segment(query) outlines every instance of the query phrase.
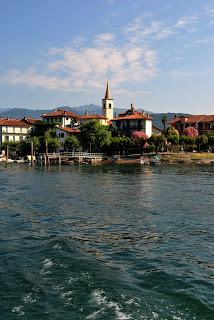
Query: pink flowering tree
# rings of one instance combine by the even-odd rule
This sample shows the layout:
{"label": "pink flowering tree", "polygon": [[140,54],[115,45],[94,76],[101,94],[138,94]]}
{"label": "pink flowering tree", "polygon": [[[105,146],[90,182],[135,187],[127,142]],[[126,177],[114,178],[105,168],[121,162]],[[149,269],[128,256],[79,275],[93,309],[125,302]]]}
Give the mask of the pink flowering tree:
{"label": "pink flowering tree", "polygon": [[146,132],[140,131],[135,131],[132,133],[132,137],[134,141],[136,144],[137,145],[142,148],[144,148],[145,145],[147,140],[148,140],[148,136],[144,133]]}
{"label": "pink flowering tree", "polygon": [[198,137],[199,133],[197,129],[193,127],[187,127],[184,131],[184,135],[188,137]]}

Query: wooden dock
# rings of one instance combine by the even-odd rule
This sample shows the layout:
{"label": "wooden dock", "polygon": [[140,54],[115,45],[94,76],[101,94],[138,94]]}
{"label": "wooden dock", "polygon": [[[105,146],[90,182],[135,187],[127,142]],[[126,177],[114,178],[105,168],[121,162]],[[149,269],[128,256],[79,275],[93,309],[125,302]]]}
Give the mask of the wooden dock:
{"label": "wooden dock", "polygon": [[102,162],[103,158],[103,154],[101,153],[97,153],[77,152],[60,152],[58,153],[46,153],[40,154],[38,158],[38,162],[42,165],[46,166],[50,166],[52,164],[56,164],[60,165],[64,164],[81,163],[92,163],[90,164]]}

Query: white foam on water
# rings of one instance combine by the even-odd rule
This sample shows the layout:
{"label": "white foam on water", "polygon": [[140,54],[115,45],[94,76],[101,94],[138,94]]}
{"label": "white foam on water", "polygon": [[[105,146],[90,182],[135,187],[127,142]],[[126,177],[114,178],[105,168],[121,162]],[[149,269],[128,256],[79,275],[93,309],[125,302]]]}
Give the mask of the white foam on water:
{"label": "white foam on water", "polygon": [[43,263],[43,267],[40,273],[44,275],[51,274],[51,271],[49,269],[53,266],[53,262],[52,260],[47,258],[48,259],[46,259],[41,263]]}
{"label": "white foam on water", "polygon": [[99,309],[101,310],[95,311],[91,314],[86,317],[86,319],[89,319],[87,320],[92,319],[96,319],[98,315],[101,315],[103,313],[104,309],[104,308]]}
{"label": "white foam on water", "polygon": [[75,278],[71,276],[69,276],[68,279],[68,284],[70,284],[75,282],[79,279],[77,277]]}
{"label": "white foam on water", "polygon": [[42,262],[43,264],[43,268],[46,269],[50,268],[53,264],[53,261],[50,259],[46,259]]}
{"label": "white foam on water", "polygon": [[[113,309],[117,320],[124,320],[133,319],[131,315],[129,314],[125,314],[121,309],[117,303],[112,301],[108,301],[107,297],[105,294],[104,290],[100,289],[97,289],[93,291],[92,295],[95,301],[98,305],[104,307],[99,311],[103,310],[102,311],[109,309]],[[95,318],[97,314],[97,310],[96,313],[91,314],[91,317],[93,314],[94,318]]]}
{"label": "white foam on water", "polygon": [[29,294],[24,295],[22,299],[25,304],[31,304],[37,301],[36,297],[34,297],[33,298],[32,293],[27,293]]}
{"label": "white foam on water", "polygon": [[16,315],[21,316],[25,315],[25,312],[23,310],[24,306],[20,305],[21,306],[17,306],[12,309],[12,312],[18,314]]}

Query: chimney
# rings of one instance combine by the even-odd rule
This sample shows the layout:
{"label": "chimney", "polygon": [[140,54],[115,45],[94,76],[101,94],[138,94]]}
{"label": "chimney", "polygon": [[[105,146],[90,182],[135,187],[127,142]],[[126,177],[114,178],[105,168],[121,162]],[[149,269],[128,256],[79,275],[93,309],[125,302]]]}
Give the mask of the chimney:
{"label": "chimney", "polygon": [[148,111],[146,115],[147,117],[148,118],[149,118],[149,114]]}

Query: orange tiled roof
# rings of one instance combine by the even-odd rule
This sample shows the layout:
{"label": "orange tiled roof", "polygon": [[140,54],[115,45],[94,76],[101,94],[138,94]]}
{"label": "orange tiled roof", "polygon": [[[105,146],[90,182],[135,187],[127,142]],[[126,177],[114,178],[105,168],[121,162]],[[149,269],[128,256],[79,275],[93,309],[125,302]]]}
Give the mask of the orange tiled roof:
{"label": "orange tiled roof", "polygon": [[136,120],[134,119],[139,120],[137,119],[151,120],[151,117],[144,115],[146,114],[140,113],[135,113],[130,115],[124,116],[126,115],[122,116],[116,117],[112,119],[112,121],[123,120]]}
{"label": "orange tiled roof", "polygon": [[43,114],[42,116],[43,118],[47,118],[51,117],[53,118],[57,117],[66,116],[73,118],[79,118],[80,116],[80,115],[70,111],[66,111],[62,109],[58,109],[58,110]]}
{"label": "orange tiled roof", "polygon": [[90,115],[85,115],[78,117],[81,119],[108,119],[104,116],[99,114],[90,114],[92,115],[88,114]]}
{"label": "orange tiled roof", "polygon": [[22,120],[26,122],[26,123],[31,125],[36,124],[42,123],[42,120],[41,119],[31,118],[23,118]]}
{"label": "orange tiled roof", "polygon": [[18,119],[0,118],[0,126],[7,126],[20,127],[24,127],[29,128],[30,126],[30,124],[27,124],[24,120]]}
{"label": "orange tiled roof", "polygon": [[69,133],[80,133],[80,130],[78,129],[66,127],[58,127],[58,129],[62,130]]}
{"label": "orange tiled roof", "polygon": [[169,122],[169,123],[174,124],[179,122],[182,123],[191,123],[206,122],[210,122],[214,121],[214,115],[195,115],[187,117],[183,116],[173,119],[170,121]]}

